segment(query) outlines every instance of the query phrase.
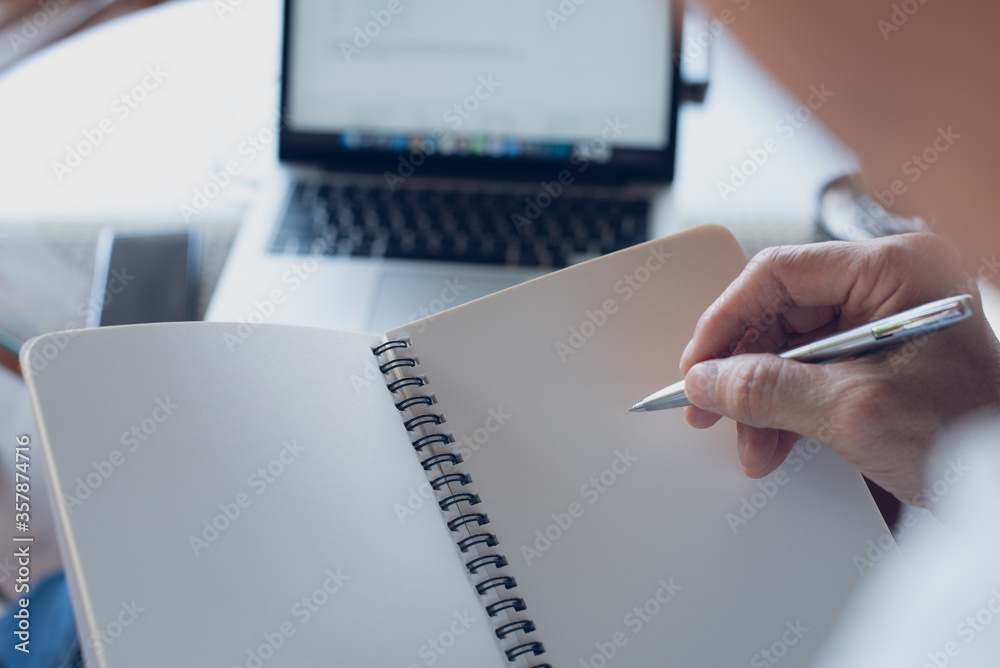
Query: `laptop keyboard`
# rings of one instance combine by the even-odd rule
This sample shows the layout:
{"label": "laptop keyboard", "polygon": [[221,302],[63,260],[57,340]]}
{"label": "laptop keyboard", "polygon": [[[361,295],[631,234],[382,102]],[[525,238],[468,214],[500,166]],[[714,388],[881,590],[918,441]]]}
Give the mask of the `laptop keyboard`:
{"label": "laptop keyboard", "polygon": [[388,189],[383,187],[297,183],[290,194],[271,252],[311,253],[317,247],[327,255],[464,262],[485,264],[559,268],[590,257],[618,250],[646,240],[649,208],[647,201],[568,196],[551,197],[541,191],[532,195],[449,190]]}

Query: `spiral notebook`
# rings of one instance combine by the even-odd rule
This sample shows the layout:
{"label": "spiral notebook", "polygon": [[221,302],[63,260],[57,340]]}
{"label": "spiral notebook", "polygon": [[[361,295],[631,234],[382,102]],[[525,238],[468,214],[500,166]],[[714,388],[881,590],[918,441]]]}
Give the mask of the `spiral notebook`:
{"label": "spiral notebook", "polygon": [[680,378],[677,361],[699,316],[739,272],[746,260],[729,232],[710,226],[652,242],[561,271],[379,336],[266,324],[186,323],[91,330],[36,338],[22,355],[57,503],[62,545],[80,636],[91,665],[114,667],[190,665],[254,668],[328,666],[725,666],[808,665],[864,570],[856,559],[887,531],[860,477],[832,452],[814,442],[801,442],[780,470],[762,480],[747,479],[736,462],[734,426],[725,420],[706,432],[688,428],[680,411],[633,415],[626,410],[640,397]]}

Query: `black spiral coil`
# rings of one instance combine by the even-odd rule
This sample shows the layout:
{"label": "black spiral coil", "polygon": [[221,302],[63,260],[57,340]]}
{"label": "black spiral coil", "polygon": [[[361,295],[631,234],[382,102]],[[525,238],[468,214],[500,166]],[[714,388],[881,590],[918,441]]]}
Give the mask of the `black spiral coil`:
{"label": "black spiral coil", "polygon": [[[411,417],[404,420],[404,427],[411,433],[419,429],[432,429],[444,423],[444,416],[433,412],[417,412],[436,403],[432,396],[412,393],[426,387],[426,380],[418,375],[395,377],[417,367],[420,362],[414,357],[403,357],[394,352],[391,357],[380,363],[378,368],[383,375],[390,377],[386,384],[400,413],[411,411]],[[454,511],[460,514],[447,522],[447,526],[452,532],[469,534],[455,542],[464,554],[476,547],[496,548],[499,544],[495,535],[481,529],[490,523],[488,515],[471,509],[481,503],[480,496],[464,489],[440,499],[438,503],[442,511]],[[450,485],[468,486],[472,481],[468,474],[454,469],[462,462],[461,456],[450,452],[429,454],[422,451],[436,444],[444,446],[455,441],[450,433],[432,432],[416,437],[412,442],[415,451],[422,456],[421,465],[428,472],[437,467],[448,466],[452,470],[429,480],[434,491],[440,491]],[[470,559],[465,565],[479,595],[486,596],[495,591],[505,593],[516,588],[517,584],[514,578],[500,571],[509,564],[506,557],[497,551]],[[521,613],[527,609],[523,599],[516,597],[506,597],[486,606],[487,615],[494,618],[505,612]],[[518,620],[495,626],[495,634],[500,641],[518,632],[527,636],[537,631],[532,620]],[[524,656],[539,656],[545,652],[544,645],[525,637],[525,641],[505,651],[508,661],[513,662]],[[387,341],[371,350],[378,359],[393,351],[402,351],[410,346],[409,340]],[[549,664],[536,664],[531,668],[551,668]],[[488,568],[495,569],[490,573],[485,573]]]}

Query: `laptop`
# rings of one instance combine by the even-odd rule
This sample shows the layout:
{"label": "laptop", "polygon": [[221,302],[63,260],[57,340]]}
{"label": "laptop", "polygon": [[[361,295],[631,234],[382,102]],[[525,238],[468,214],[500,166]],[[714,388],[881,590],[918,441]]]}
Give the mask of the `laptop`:
{"label": "laptop", "polygon": [[428,0],[285,0],[278,144],[279,171],[242,223],[205,319],[250,323],[279,322],[379,333],[591,257],[621,249],[671,231],[670,188],[674,173],[679,80],[675,24],[667,0],[622,0],[612,3]]}

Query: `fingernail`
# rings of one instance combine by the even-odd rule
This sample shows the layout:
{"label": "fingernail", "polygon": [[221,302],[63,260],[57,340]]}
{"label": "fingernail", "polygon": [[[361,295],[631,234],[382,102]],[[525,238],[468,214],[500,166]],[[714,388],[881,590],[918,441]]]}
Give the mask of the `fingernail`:
{"label": "fingernail", "polygon": [[742,427],[738,427],[737,432],[737,448],[739,461],[743,464],[744,453],[747,445],[747,439],[745,431]]}
{"label": "fingernail", "polygon": [[717,408],[716,388],[718,375],[718,364],[712,360],[695,365],[688,373],[685,380],[685,390],[688,397],[695,405],[707,410],[713,410]]}
{"label": "fingernail", "polygon": [[682,354],[681,358],[682,360],[686,358],[694,344],[694,339],[692,338],[688,343],[685,348]]}

